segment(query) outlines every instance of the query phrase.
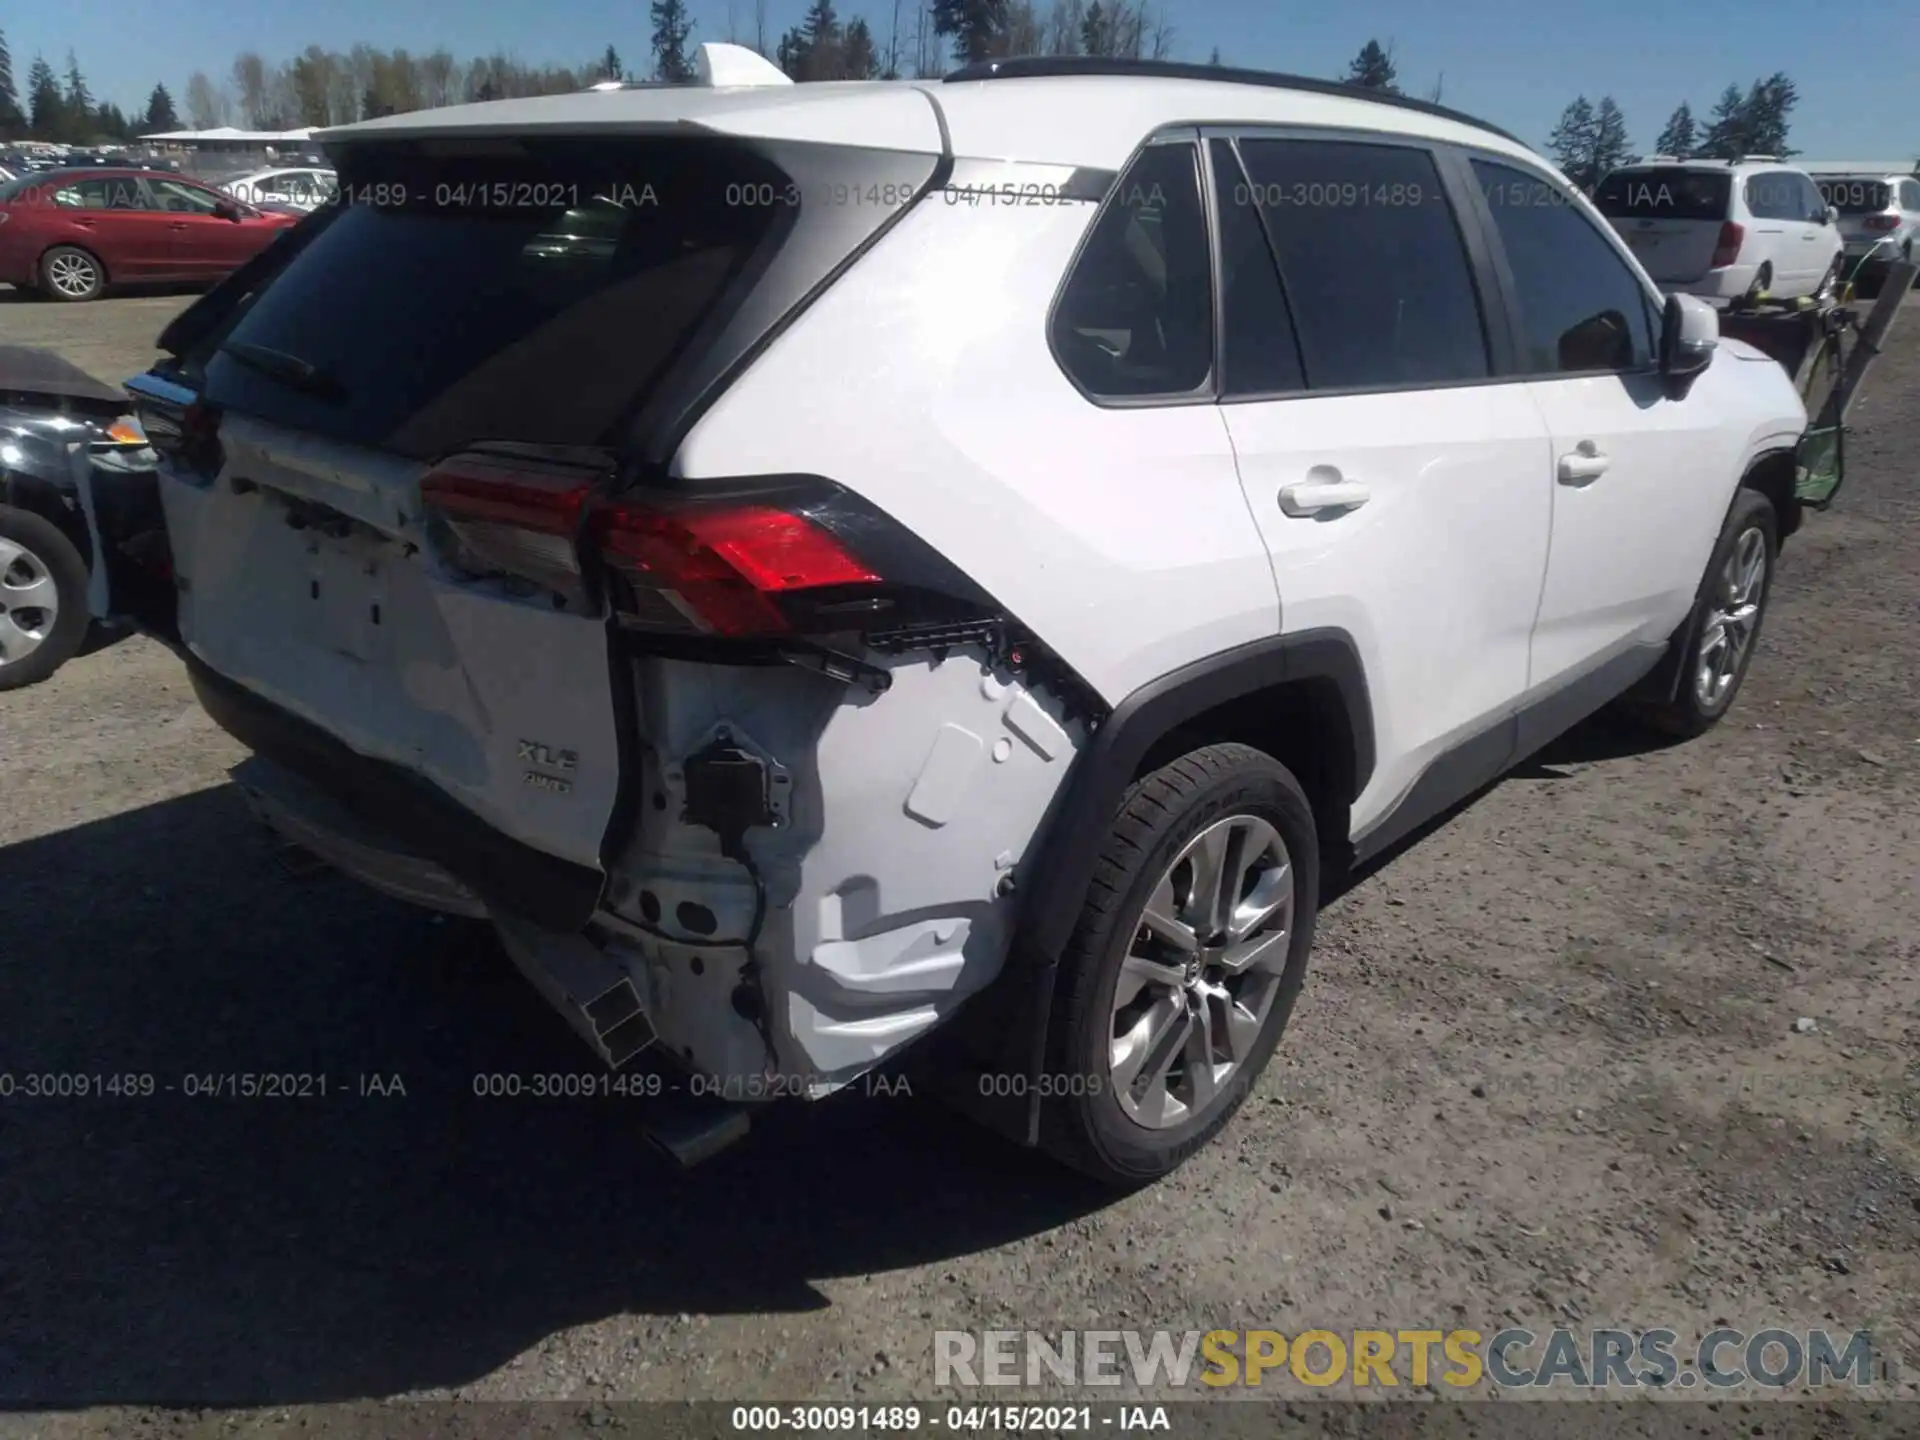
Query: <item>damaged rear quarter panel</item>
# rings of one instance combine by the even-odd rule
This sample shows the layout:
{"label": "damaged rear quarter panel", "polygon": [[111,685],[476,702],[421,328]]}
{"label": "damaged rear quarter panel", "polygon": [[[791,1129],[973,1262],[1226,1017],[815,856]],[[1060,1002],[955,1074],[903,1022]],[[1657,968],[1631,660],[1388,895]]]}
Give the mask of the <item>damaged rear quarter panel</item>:
{"label": "damaged rear quarter panel", "polygon": [[749,831],[746,844],[767,888],[769,904],[756,950],[778,1066],[820,1092],[844,1084],[936,1025],[999,972],[1012,937],[1018,876],[1085,738],[1058,702],[968,649],[885,659],[893,684],[880,696],[789,666],[723,668],[644,659],[633,669],[649,747],[647,785],[634,846],[616,866],[613,893],[628,915],[648,891],[661,929],[691,941],[678,920],[683,904],[703,907],[713,915],[715,952],[698,977],[670,965],[651,982],[662,1040],[697,1067],[717,1074],[756,1069],[765,1052],[753,1028],[724,998],[738,976],[717,973],[718,947],[745,938],[755,903],[750,879],[718,850],[717,836],[681,822],[676,767],[724,725],[733,741],[771,759],[786,776],[786,824]]}

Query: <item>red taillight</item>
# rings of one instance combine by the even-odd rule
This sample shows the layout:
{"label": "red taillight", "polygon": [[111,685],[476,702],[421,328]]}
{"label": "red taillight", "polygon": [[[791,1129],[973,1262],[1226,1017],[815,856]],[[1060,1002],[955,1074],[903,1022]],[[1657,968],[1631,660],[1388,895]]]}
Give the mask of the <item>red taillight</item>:
{"label": "red taillight", "polygon": [[572,603],[584,600],[585,582],[578,545],[586,543],[619,579],[611,599],[624,622],[637,628],[742,638],[793,634],[793,622],[774,597],[798,591],[876,584],[882,577],[805,514],[761,499],[729,502],[617,502],[599,498],[608,470],[505,455],[471,452],[442,463],[420,483],[423,507],[442,522],[453,543],[447,558],[461,570],[534,582]]}
{"label": "red taillight", "polygon": [[1741,225],[1731,221],[1722,224],[1711,261],[1711,268],[1721,268],[1735,264],[1744,241],[1745,231]]}
{"label": "red taillight", "polygon": [[[622,574],[635,590],[656,594],[687,622],[710,633],[735,637],[791,633],[792,624],[771,596],[794,591],[878,582],[881,577],[843,547],[833,535],[802,515],[764,504],[742,503],[659,508],[613,503],[595,515],[592,530],[606,562]],[[642,607],[641,620],[658,607]]]}
{"label": "red taillight", "polygon": [[1863,228],[1870,232],[1883,232],[1897,229],[1903,218],[1897,214],[1874,214],[1864,220]]}
{"label": "red taillight", "polygon": [[457,456],[439,466],[421,482],[421,503],[444,522],[456,543],[450,559],[463,570],[496,574],[534,582],[573,601],[581,595],[582,575],[575,544],[584,510],[595,489],[592,479],[573,466],[547,466],[515,458],[472,454]]}

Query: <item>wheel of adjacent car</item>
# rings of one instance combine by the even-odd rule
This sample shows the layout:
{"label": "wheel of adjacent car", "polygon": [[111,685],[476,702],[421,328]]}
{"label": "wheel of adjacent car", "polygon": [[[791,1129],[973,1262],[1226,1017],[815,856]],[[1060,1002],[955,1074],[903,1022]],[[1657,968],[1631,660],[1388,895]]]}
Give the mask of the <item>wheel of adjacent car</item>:
{"label": "wheel of adjacent car", "polygon": [[78,651],[88,632],[88,574],[84,560],[69,539],[49,521],[33,513],[0,506],[0,690],[16,689],[46,679]]}
{"label": "wheel of adjacent car", "polygon": [[1764,298],[1772,282],[1772,271],[1770,262],[1766,262],[1761,265],[1743,298],[1746,304],[1757,304]]}
{"label": "wheel of adjacent car", "polygon": [[100,261],[87,250],[74,246],[54,246],[42,255],[40,265],[40,288],[55,299],[72,302],[88,301],[97,297],[105,287],[105,271]]}
{"label": "wheel of adjacent car", "polygon": [[1701,735],[1718,724],[1733,704],[1750,665],[1760,635],[1778,551],[1777,516],[1771,503],[1755,490],[1740,490],[1713,551],[1691,618],[1680,634],[1689,649],[1673,699],[1637,705],[1633,711],[1657,729],[1687,738]]}
{"label": "wheel of adjacent car", "polygon": [[1237,1111],[1274,1051],[1305,977],[1318,906],[1318,846],[1311,806],[1294,776],[1274,758],[1242,744],[1217,744],[1194,750],[1147,775],[1131,786],[1102,848],[1081,916],[1062,960],[1049,1027],[1048,1070],[1042,1079],[1041,1146],[1056,1158],[1106,1183],[1132,1187],[1166,1174],[1206,1143]]}

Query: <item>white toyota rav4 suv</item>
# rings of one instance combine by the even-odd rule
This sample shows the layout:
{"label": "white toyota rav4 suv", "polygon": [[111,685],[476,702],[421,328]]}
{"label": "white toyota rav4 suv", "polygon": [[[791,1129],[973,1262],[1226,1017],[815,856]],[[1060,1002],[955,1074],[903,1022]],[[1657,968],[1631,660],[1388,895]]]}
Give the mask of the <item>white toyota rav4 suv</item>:
{"label": "white toyota rav4 suv", "polygon": [[1667,291],[1703,297],[1716,302],[1803,298],[1828,292],[1841,276],[1844,245],[1836,214],[1808,174],[1768,157],[1750,157],[1738,163],[1657,156],[1610,173],[1595,190],[1595,203],[1627,242],[1651,277]]}
{"label": "white toyota rav4 suv", "polygon": [[[328,132],[343,197],[180,317],[162,339],[177,359],[132,382],[165,469],[183,654],[205,708],[255,753],[239,777],[279,830],[379,889],[493,921],[514,959],[610,1066],[665,1055],[709,1101],[827,1095],[913,1052],[983,1119],[1117,1184],[1163,1174],[1220,1129],[1267,1064],[1303,982],[1324,875],[1381,853],[1609,700],[1691,735],[1725,714],[1754,651],[1779,541],[1796,525],[1794,450],[1806,416],[1782,368],[1729,340],[1701,301],[1662,298],[1594,210],[1520,142],[1439,107],[1303,80],[1195,66],[1008,60],[927,82],[790,85],[744,51],[704,46],[701,82],[427,110]],[[673,1124],[683,1153],[733,1133],[739,1110],[712,1106]]]}

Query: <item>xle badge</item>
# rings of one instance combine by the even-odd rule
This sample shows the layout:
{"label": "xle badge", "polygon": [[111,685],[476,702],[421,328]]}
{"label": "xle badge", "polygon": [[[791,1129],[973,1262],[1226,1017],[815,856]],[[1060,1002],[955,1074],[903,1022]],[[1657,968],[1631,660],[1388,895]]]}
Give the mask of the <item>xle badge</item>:
{"label": "xle badge", "polygon": [[523,739],[518,742],[517,756],[520,763],[541,767],[524,771],[523,784],[557,794],[571,793],[572,781],[543,771],[561,771],[569,774],[577,768],[577,753],[571,750],[553,748],[538,742]]}

